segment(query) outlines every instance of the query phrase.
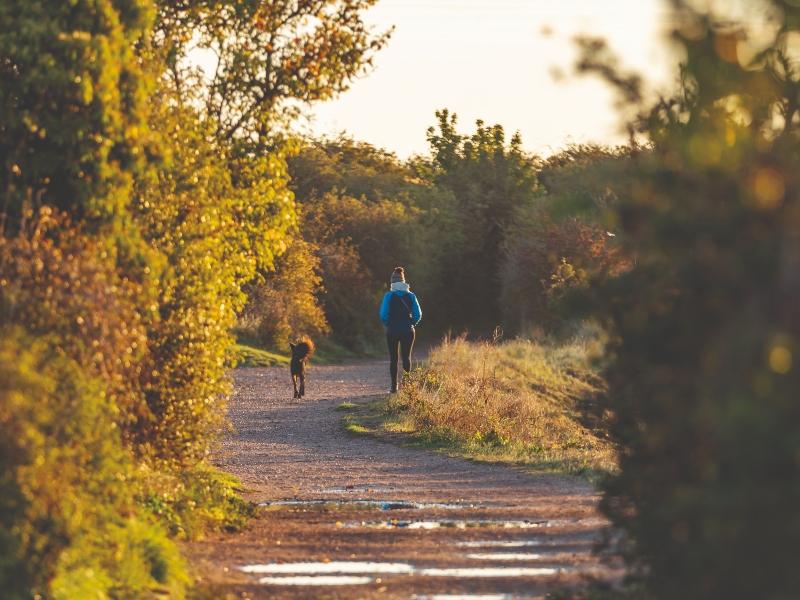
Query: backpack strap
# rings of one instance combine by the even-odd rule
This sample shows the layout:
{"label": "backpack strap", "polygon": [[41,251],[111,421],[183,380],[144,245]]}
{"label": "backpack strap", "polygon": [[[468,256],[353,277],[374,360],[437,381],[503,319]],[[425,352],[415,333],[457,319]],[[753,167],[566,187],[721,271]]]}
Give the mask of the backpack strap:
{"label": "backpack strap", "polygon": [[402,303],[407,310],[410,317],[413,313],[412,309],[405,298],[404,297],[405,293],[401,295],[395,292],[393,292],[395,295]]}

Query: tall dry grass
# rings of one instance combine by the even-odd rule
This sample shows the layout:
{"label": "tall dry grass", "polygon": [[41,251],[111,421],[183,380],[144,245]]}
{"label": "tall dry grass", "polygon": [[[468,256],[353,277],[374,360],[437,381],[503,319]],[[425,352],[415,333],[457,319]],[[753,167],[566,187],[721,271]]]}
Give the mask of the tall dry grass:
{"label": "tall dry grass", "polygon": [[591,366],[590,356],[597,350],[598,342],[590,338],[580,339],[562,345],[519,340],[504,343],[470,342],[460,338],[446,341],[431,351],[427,365],[411,374],[400,393],[389,401],[389,410],[403,417],[406,429],[435,444],[454,447],[471,456],[526,463],[543,469],[588,474],[614,470],[615,456],[613,447],[599,428],[584,419],[582,409],[603,391],[604,383]]}

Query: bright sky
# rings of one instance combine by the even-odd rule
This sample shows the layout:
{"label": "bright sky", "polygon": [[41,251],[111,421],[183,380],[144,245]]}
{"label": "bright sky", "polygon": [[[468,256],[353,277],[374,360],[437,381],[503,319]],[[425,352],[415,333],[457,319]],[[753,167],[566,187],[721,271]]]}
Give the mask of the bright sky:
{"label": "bright sky", "polygon": [[[625,61],[662,89],[672,81],[674,60],[664,37],[666,0],[381,0],[368,14],[368,21],[381,30],[397,26],[388,46],[376,56],[374,69],[336,100],[315,106],[308,129],[316,134],[335,135],[343,131],[356,138],[390,150],[403,157],[427,151],[425,130],[435,122],[434,110],[446,107],[458,114],[461,131],[472,131],[476,118],[503,125],[509,134],[519,129],[526,149],[547,155],[572,142],[624,142],[608,86],[594,79],[572,77],[576,52],[572,38],[580,33],[603,36]],[[556,82],[552,73],[555,68],[569,75],[568,79]]]}

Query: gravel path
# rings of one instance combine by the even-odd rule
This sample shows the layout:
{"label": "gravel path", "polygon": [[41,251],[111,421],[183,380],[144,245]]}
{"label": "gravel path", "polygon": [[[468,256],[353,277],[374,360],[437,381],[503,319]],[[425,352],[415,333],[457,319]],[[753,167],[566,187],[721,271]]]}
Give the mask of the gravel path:
{"label": "gravel path", "polygon": [[576,479],[549,475],[531,475],[510,467],[482,464],[390,444],[373,438],[348,434],[340,425],[342,413],[335,410],[341,402],[365,403],[384,392],[387,378],[385,363],[375,361],[311,368],[305,400],[292,400],[288,368],[242,368],[235,372],[236,385],[229,412],[235,431],[223,441],[216,457],[218,464],[242,479],[248,498],[265,506],[245,531],[187,544],[187,554],[215,597],[256,598],[388,598],[467,597],[537,597],[558,587],[578,585],[590,577],[616,579],[620,571],[600,565],[590,550],[607,526],[596,512],[597,495],[589,485]]}

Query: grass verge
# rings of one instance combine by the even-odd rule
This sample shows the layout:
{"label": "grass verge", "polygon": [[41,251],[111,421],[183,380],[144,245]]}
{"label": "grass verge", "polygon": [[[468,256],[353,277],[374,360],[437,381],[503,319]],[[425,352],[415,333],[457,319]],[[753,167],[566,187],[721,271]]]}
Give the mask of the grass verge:
{"label": "grass verge", "polygon": [[595,341],[577,341],[562,345],[544,344],[518,340],[501,344],[477,343],[459,339],[445,342],[432,350],[427,365],[411,374],[400,394],[375,400],[348,410],[341,423],[348,432],[390,437],[402,443],[475,460],[521,465],[539,471],[578,475],[594,480],[616,468],[615,451],[598,425],[586,422],[583,409],[603,389],[604,383],[590,366]]}
{"label": "grass verge", "polygon": [[[253,344],[252,340],[240,338],[234,349],[236,356],[236,367],[267,367],[288,365],[290,361],[290,356],[271,349],[265,349]],[[311,363],[320,365],[339,364],[348,360],[372,357],[371,353],[361,354],[352,352],[332,341],[323,339],[319,341]]]}
{"label": "grass verge", "polygon": [[234,532],[242,529],[255,514],[255,506],[241,497],[241,485],[236,477],[208,464],[202,463],[182,471],[141,467],[139,477],[142,484],[139,494],[139,504],[166,526],[171,536],[181,539],[201,539],[208,533],[218,531]]}
{"label": "grass verge", "polygon": [[289,357],[251,346],[243,344],[236,344],[234,348],[236,353],[238,367],[267,367],[284,365],[288,365],[290,360]]}

